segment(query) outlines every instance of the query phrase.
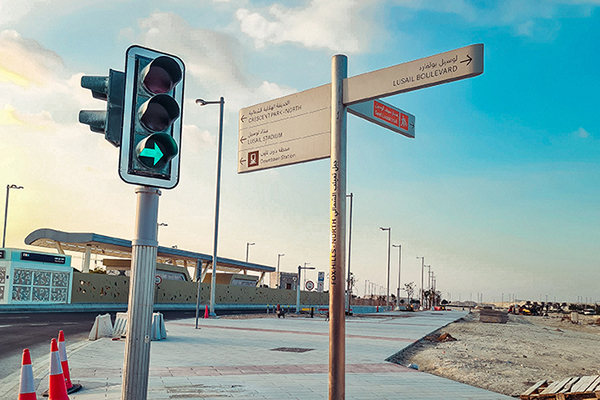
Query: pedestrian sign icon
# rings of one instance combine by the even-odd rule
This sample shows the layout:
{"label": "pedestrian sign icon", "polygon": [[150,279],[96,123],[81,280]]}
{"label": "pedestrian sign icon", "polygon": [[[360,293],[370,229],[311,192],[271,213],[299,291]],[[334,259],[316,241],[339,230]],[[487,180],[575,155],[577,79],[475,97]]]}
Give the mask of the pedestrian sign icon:
{"label": "pedestrian sign icon", "polygon": [[253,151],[248,153],[248,167],[258,166],[259,164],[258,158],[259,154],[259,151]]}

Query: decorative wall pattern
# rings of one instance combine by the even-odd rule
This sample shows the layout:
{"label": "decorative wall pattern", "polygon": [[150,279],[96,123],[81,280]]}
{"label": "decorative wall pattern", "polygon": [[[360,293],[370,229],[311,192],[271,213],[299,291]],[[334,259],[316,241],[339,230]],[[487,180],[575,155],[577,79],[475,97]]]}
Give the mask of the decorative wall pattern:
{"label": "decorative wall pattern", "polygon": [[11,298],[13,302],[23,302],[66,303],[68,300],[68,293],[69,273],[63,272],[14,268],[12,293]]}
{"label": "decorative wall pattern", "polygon": [[5,298],[5,294],[4,296],[5,291],[6,275],[6,268],[4,267],[0,267],[0,302],[4,300]]}

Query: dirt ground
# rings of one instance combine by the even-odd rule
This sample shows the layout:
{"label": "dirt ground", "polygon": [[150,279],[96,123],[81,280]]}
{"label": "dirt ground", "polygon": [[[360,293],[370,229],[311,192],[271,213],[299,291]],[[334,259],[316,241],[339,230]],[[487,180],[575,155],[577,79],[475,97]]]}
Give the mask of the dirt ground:
{"label": "dirt ground", "polygon": [[554,314],[548,317],[509,315],[509,321],[505,324],[479,322],[479,314],[475,311],[464,319],[451,324],[435,333],[439,334],[448,333],[457,341],[442,342],[423,340],[389,359],[402,365],[415,364],[422,371],[506,395],[517,397],[535,383],[544,379],[553,381],[569,377],[599,374],[600,364],[600,326],[594,324],[599,316],[579,316],[580,320],[579,324],[574,324],[569,321],[561,321],[561,317]]}

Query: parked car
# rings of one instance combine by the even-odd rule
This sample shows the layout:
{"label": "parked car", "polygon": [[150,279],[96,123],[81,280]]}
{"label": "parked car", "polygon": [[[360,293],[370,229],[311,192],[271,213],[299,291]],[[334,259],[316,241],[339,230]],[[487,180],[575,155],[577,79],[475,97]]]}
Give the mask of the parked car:
{"label": "parked car", "polygon": [[596,313],[594,309],[592,308],[586,308],[588,309],[584,309],[583,312],[584,315],[595,315]]}

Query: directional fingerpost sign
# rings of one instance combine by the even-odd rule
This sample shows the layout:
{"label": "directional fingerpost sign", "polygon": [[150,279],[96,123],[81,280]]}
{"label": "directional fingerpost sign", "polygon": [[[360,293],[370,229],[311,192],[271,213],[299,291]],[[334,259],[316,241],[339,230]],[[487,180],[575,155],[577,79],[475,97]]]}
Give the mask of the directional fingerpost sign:
{"label": "directional fingerpost sign", "polygon": [[476,44],[447,52],[409,62],[355,76],[344,80],[343,97],[344,104],[348,105],[424,88],[476,76],[483,73],[483,44]]}
{"label": "directional fingerpost sign", "polygon": [[359,117],[401,134],[410,138],[415,138],[415,116],[407,112],[393,106],[378,99],[352,105],[347,108],[348,112]]}
{"label": "directional fingerpost sign", "polygon": [[331,93],[330,85],[326,85],[311,89],[245,108],[240,110],[239,117],[238,168],[239,173],[326,158],[330,156],[330,106]]}
{"label": "directional fingerpost sign", "polygon": [[[330,209],[329,310],[330,322],[328,399],[345,398],[345,286],[346,183],[347,140],[346,117],[348,112],[410,138],[415,138],[415,116],[383,101],[380,98],[476,76],[483,73],[483,44],[475,44],[440,54],[347,78],[347,57],[343,55],[333,55],[331,83],[291,95],[252,106],[240,110],[238,154],[238,173],[247,172],[329,157],[331,165],[330,180]],[[318,289],[322,291],[323,281],[319,272]],[[310,280],[305,287],[309,290],[314,289],[314,283]]]}

